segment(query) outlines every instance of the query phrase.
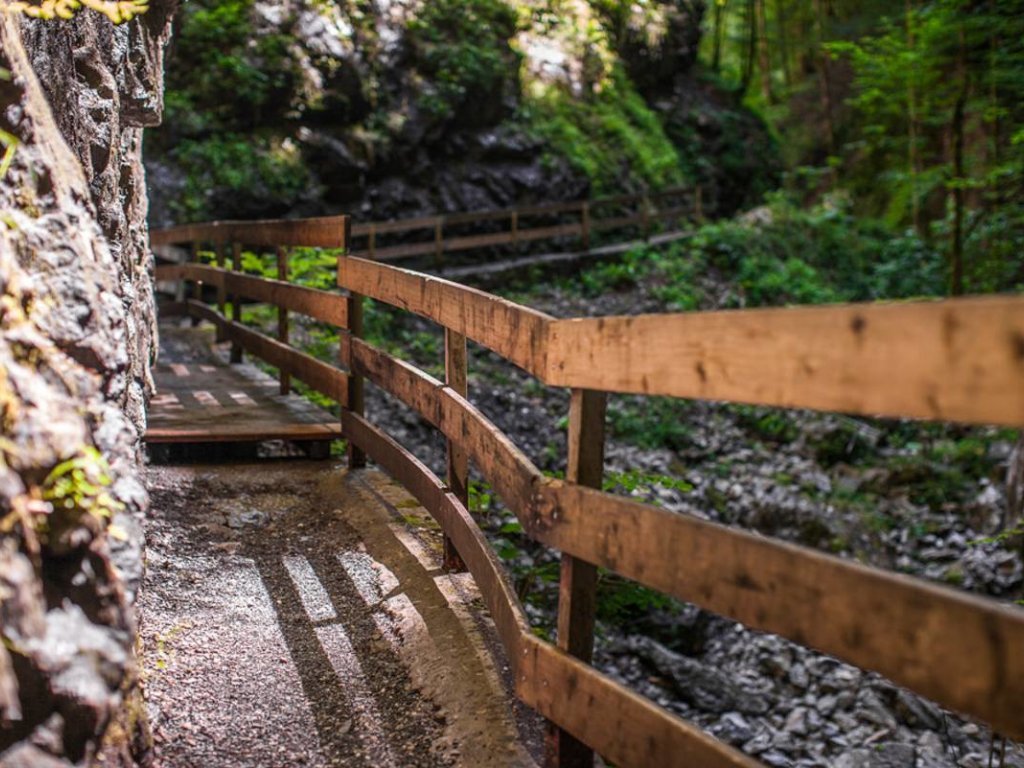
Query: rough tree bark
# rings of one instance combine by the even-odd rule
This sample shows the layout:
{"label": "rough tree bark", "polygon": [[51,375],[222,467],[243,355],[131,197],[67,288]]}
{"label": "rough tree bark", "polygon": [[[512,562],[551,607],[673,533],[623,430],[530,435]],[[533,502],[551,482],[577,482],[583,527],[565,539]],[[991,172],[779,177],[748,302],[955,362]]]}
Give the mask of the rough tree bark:
{"label": "rough tree bark", "polygon": [[[113,722],[120,725],[120,742],[108,752],[113,761],[131,762],[131,741],[144,732],[137,713],[126,715],[125,702],[132,700],[134,622],[131,609],[141,570],[141,517],[148,503],[138,463],[154,331],[141,144],[143,127],[158,122],[162,105],[162,52],[174,3],[154,2],[148,15],[120,27],[89,11],[70,21],[30,21],[0,11],[0,128],[18,141],[13,162],[0,184],[0,549],[0,766],[89,764]],[[73,491],[61,497],[60,479]]]}

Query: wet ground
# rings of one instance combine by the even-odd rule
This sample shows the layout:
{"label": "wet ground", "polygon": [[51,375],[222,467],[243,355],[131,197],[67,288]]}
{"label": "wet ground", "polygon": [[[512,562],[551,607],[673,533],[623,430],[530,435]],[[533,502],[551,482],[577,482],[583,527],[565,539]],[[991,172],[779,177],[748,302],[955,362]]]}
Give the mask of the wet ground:
{"label": "wet ground", "polygon": [[286,460],[190,467],[151,467],[148,477],[153,504],[147,535],[147,573],[140,601],[141,637],[147,704],[154,732],[155,766],[508,766],[533,764],[524,742],[536,746],[542,729],[511,701],[504,663],[475,586],[466,575],[445,575],[440,569],[440,535],[429,516],[399,486],[373,470],[350,472],[336,462]]}

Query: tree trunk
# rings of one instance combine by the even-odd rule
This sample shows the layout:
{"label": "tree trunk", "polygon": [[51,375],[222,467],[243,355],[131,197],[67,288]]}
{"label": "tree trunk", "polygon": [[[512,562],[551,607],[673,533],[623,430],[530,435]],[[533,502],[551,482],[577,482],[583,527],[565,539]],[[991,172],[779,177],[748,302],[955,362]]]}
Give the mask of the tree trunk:
{"label": "tree trunk", "polygon": [[[907,75],[908,129],[908,168],[910,176],[911,190],[911,213],[914,230],[920,234],[922,230],[920,211],[920,202],[917,189],[919,173],[919,158],[917,148],[918,136],[916,91],[914,78],[916,71],[915,66]],[[914,10],[912,0],[906,0],[905,7],[905,25],[908,51],[913,52],[915,45],[914,25],[913,14]]]}
{"label": "tree trunk", "polygon": [[719,0],[716,0],[715,4],[712,69],[716,74],[720,74],[721,68],[721,52],[723,32],[724,14],[724,3]]}
{"label": "tree trunk", "polygon": [[792,87],[792,74],[789,59],[787,31],[786,27],[787,21],[787,17],[785,5],[785,0],[776,0],[776,20],[778,32],[778,47],[782,65],[784,82],[787,88]]}
{"label": "tree trunk", "polygon": [[743,71],[740,86],[740,94],[746,94],[753,77],[755,65],[757,38],[757,28],[755,4],[757,0],[747,0],[746,11],[747,37]]}
{"label": "tree trunk", "polygon": [[963,233],[965,201],[965,171],[963,158],[965,111],[969,88],[969,78],[966,72],[964,30],[960,27],[957,67],[961,80],[961,90],[955,104],[952,124],[954,225],[952,234],[950,274],[950,294],[954,296],[962,295],[964,291],[964,270]]}
{"label": "tree trunk", "polygon": [[765,0],[755,0],[755,6],[758,40],[758,56],[761,79],[762,95],[767,104],[775,103],[771,82],[771,63],[767,30],[767,24]]}
{"label": "tree trunk", "polygon": [[830,76],[828,61],[828,56],[824,48],[824,0],[815,0],[814,4],[815,16],[815,28],[817,47],[817,56],[819,64],[819,81],[820,97],[823,115],[825,122],[827,146],[830,155],[835,156],[837,149],[833,113]]}

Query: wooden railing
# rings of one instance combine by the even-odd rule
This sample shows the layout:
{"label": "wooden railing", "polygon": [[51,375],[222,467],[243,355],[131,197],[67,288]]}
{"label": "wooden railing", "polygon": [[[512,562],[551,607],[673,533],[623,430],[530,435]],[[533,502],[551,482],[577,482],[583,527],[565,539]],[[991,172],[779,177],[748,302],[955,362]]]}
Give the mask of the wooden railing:
{"label": "wooden railing", "polygon": [[[445,254],[548,240],[571,238],[578,240],[581,251],[589,250],[594,235],[613,230],[635,230],[646,238],[660,225],[702,220],[704,207],[701,186],[694,186],[584,200],[378,222],[355,223],[351,226],[350,241],[352,255],[383,261],[432,256],[435,266],[441,263]],[[157,245],[198,241],[232,240],[227,236],[234,228],[252,232],[252,222],[220,222],[215,224],[186,225],[151,233],[151,243]],[[467,233],[466,228],[489,230]]]}
{"label": "wooden railing", "polygon": [[[587,764],[591,748],[618,765],[755,766],[759,763],[637,695],[591,666],[597,566],[680,599],[874,671],[953,710],[981,719],[1009,738],[1024,739],[1024,610],[601,492],[606,392],[663,395],[868,414],[1024,426],[1024,297],[971,298],[937,301],[559,320],[475,289],[345,254],[338,259],[338,295],[193,264],[157,268],[157,279],[207,283],[226,293],[312,316],[341,328],[341,370],[288,347],[286,328],[273,340],[193,298],[171,308],[213,322],[225,338],[339,402],[352,467],[362,464],[364,453],[405,486],[436,519],[479,586],[506,651],[519,698],[554,724],[548,763],[563,766]],[[548,478],[466,398],[466,338],[485,346],[551,386],[571,387],[567,479]],[[466,460],[472,461],[533,539],[563,552],[557,647],[535,636],[500,563],[466,507]],[[363,296],[392,305],[437,322],[446,331],[446,376],[442,382],[360,339]],[[450,468],[445,482],[363,415],[363,379],[395,395],[448,438]],[[230,225],[231,239],[256,246],[345,245],[346,220],[339,218],[287,224]]]}

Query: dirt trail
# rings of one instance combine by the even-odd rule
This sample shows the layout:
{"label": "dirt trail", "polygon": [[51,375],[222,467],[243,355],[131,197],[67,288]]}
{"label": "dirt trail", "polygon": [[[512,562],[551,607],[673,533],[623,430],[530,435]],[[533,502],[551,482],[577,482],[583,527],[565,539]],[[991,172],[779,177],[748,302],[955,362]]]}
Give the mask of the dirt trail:
{"label": "dirt trail", "polygon": [[148,707],[154,729],[156,766],[510,766],[534,764],[523,743],[536,745],[541,728],[510,701],[503,658],[494,652],[493,629],[470,578],[443,574],[439,567],[440,535],[429,516],[398,486],[375,470],[350,472],[335,462],[267,461],[256,464],[150,468],[148,477],[154,505],[148,531],[147,573],[141,600],[141,626]]}

